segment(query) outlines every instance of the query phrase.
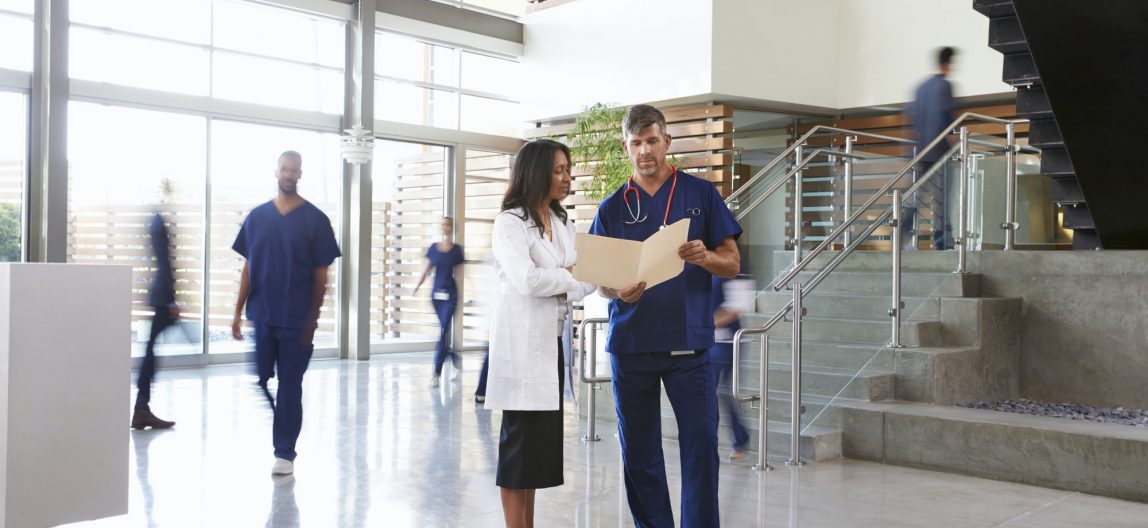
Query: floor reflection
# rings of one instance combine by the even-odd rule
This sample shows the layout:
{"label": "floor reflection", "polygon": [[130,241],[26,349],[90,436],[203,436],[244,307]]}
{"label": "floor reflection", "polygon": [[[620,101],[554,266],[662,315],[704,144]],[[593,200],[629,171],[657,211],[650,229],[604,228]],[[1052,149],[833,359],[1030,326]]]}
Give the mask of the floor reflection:
{"label": "floor reflection", "polygon": [[273,489],[270,512],[265,527],[270,528],[290,528],[300,526],[300,513],[295,494],[295,484],[296,480],[294,475],[272,476]]}
{"label": "floor reflection", "polygon": [[[239,365],[160,371],[153,393],[152,408],[179,423],[165,431],[128,431],[126,400],[124,432],[131,435],[129,514],[77,525],[96,527],[416,527],[485,528],[502,526],[503,520],[494,475],[501,415],[472,401],[482,355],[467,355],[461,379],[429,389],[430,353],[380,356],[367,361],[313,360],[304,382],[304,421],[294,476],[272,478],[271,413],[247,366]],[[774,460],[775,470],[759,474],[747,462],[722,465],[720,483],[722,526],[744,527],[953,526],[1057,527],[1084,519],[1093,526],[1143,526],[1148,506],[1054,490],[849,460],[814,463],[794,469]],[[538,491],[536,525],[542,527],[602,527],[631,526],[614,426],[599,424],[599,442],[583,442],[574,405],[566,406],[565,486]],[[680,489],[680,472],[676,442],[664,442],[671,490]]]}

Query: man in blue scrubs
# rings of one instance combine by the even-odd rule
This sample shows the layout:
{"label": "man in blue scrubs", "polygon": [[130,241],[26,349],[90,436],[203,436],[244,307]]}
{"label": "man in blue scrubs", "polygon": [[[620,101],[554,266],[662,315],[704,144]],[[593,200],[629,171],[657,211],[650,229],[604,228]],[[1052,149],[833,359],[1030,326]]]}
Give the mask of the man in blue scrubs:
{"label": "man in blue scrubs", "polygon": [[679,256],[686,262],[683,274],[647,290],[642,282],[620,290],[600,288],[602,294],[610,299],[610,329],[607,346],[611,361],[628,502],[637,527],[674,527],[662,449],[660,389],[664,385],[678,423],[682,470],[681,527],[714,528],[719,526],[718,498],[717,382],[706,350],[714,343],[714,322],[711,297],[711,276],[735,277],[739,269],[739,253],[735,241],[742,231],[712,183],[676,170],[665,160],[671,141],[662,112],[648,105],[632,106],[623,120],[623,146],[634,167],[631,179],[600,205],[590,232],[596,235],[643,241],[663,227],[684,218],[690,219],[688,242],[679,248]]}
{"label": "man in blue scrubs", "polygon": [[[297,193],[297,185],[302,173],[302,158],[298,152],[288,151],[280,155],[276,174],[278,193],[274,199],[253,209],[245,220],[232,248],[246,259],[242,274],[238,300],[232,324],[232,337],[242,341],[241,318],[245,304],[247,317],[255,326],[255,354],[258,383],[271,402],[274,414],[273,429],[274,463],[272,473],[278,475],[292,474],[296,456],[295,445],[302,426],[302,380],[313,351],[313,339],[326,289],[328,268],[340,254],[329,217]],[[276,397],[273,401],[266,384],[277,373],[279,383]]]}
{"label": "man in blue scrubs", "polygon": [[[913,126],[918,154],[954,121],[955,105],[952,86],[947,77],[951,70],[955,50],[949,46],[938,51],[937,59],[938,71],[917,87],[913,103],[906,108]],[[926,185],[934,198],[932,206],[933,215],[931,222],[933,232],[934,250],[953,249],[952,227],[946,219],[946,198],[949,188],[950,172],[947,164]],[[944,142],[924,154],[916,169],[916,175],[922,175],[941,159],[953,142],[952,135]],[[914,224],[914,219],[920,206],[922,192],[917,192],[911,199],[911,206],[906,208],[906,213],[902,223],[902,232],[907,234]],[[902,237],[911,247],[912,237]]]}

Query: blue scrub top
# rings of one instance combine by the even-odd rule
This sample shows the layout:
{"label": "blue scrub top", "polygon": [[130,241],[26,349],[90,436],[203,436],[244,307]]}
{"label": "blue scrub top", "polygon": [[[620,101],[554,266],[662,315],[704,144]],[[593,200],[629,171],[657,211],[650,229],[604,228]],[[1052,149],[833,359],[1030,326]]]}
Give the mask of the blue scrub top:
{"label": "blue scrub top", "polygon": [[247,318],[257,323],[286,328],[304,328],[312,311],[314,276],[315,269],[328,266],[341,255],[328,216],[310,202],[306,202],[285,215],[280,214],[272,200],[253,209],[245,220],[231,248],[248,260],[250,291],[246,307]]}
{"label": "blue scrub top", "polygon": [[[703,268],[686,263],[683,273],[672,279],[646,290],[641,298],[633,304],[616,299],[610,301],[610,329],[607,341],[607,351],[616,354],[708,349],[714,342],[711,274]],[[678,181],[670,209],[668,225],[686,217],[691,219],[688,240],[702,240],[708,250],[714,250],[727,237],[737,237],[743,232],[713,184],[678,170]],[[638,218],[645,217],[643,222],[628,223],[633,219],[623,198],[626,184],[601,203],[590,230],[590,234],[642,241],[657,232],[662,225],[673,181],[672,175],[651,197],[637,185],[632,186],[640,196],[636,201],[634,191],[629,192],[629,206]]]}
{"label": "blue scrub top", "polygon": [[434,280],[433,287],[435,291],[445,291],[453,293],[457,292],[457,287],[454,272],[456,266],[464,263],[464,252],[462,246],[454,244],[450,250],[446,252],[439,251],[436,243],[427,248],[426,256],[434,269]]}
{"label": "blue scrub top", "polygon": [[[719,277],[715,275],[712,279],[712,313],[716,314],[717,310],[725,303],[725,284],[733,279]],[[727,328],[731,336],[741,328],[739,319],[735,319],[730,323],[722,328]]]}

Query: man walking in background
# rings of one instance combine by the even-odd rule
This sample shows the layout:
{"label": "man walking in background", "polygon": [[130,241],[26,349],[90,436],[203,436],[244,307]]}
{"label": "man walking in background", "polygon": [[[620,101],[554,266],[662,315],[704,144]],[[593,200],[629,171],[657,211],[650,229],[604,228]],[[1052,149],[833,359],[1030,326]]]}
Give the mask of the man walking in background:
{"label": "man walking in background", "polygon": [[[926,152],[924,148],[953,122],[955,105],[951,83],[946,79],[950,72],[955,50],[949,46],[938,51],[937,60],[938,72],[927,79],[916,89],[914,101],[908,108],[908,113],[913,126],[918,153],[925,152],[915,172],[919,177],[940,160],[952,143],[951,139]],[[953,248],[951,227],[947,222],[946,210],[949,173],[946,166],[925,186],[934,197],[932,224],[934,249],[940,250]],[[901,229],[903,233],[910,234],[920,202],[921,191],[911,198],[913,206],[907,208]],[[906,236],[902,238],[911,244],[912,236]]]}
{"label": "man walking in background", "polygon": [[255,325],[255,362],[260,388],[271,398],[267,383],[277,370],[278,390],[273,402],[273,441],[275,460],[271,473],[278,475],[293,474],[296,442],[302,426],[302,380],[313,351],[313,340],[326,289],[329,266],[341,255],[328,216],[297,193],[297,184],[302,175],[302,157],[297,151],[287,151],[279,156],[276,174],[278,193],[274,199],[253,209],[245,220],[232,248],[245,258],[237,304],[232,324],[233,338],[242,341],[241,320],[245,305],[247,318]]}
{"label": "man walking in background", "polygon": [[154,311],[144,357],[140,365],[137,377],[137,396],[131,423],[133,429],[163,429],[173,427],[176,422],[159,419],[150,410],[150,391],[156,368],[155,347],[159,335],[179,319],[180,311],[175,299],[174,275],[171,254],[169,233],[161,212],[156,212],[149,224],[149,238],[153,254],[156,260],[156,271],[149,288],[149,304]]}

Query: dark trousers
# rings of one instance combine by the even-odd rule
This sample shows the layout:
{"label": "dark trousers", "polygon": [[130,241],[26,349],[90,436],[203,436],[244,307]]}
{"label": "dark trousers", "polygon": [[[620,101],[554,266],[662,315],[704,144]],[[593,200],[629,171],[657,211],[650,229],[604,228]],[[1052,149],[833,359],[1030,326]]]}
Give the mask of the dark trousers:
{"label": "dark trousers", "polygon": [[[946,160],[944,167],[931,177],[929,181],[911,197],[905,197],[904,214],[902,218],[902,244],[905,248],[910,245],[912,230],[917,213],[923,206],[923,195],[926,191],[933,196],[934,200],[931,207],[933,214],[931,222],[934,249],[943,250],[953,248],[953,236],[952,229],[947,220],[947,197],[950,175],[949,164]],[[923,161],[916,166],[916,178],[919,179],[927,171],[939,161]]]}
{"label": "dark trousers", "polygon": [[449,300],[442,300],[432,299],[432,305],[437,315],[440,327],[440,332],[438,341],[436,345],[434,363],[434,376],[440,376],[445,361],[448,356],[457,364],[458,358],[457,354],[451,350],[449,343],[451,324],[457,304],[457,294],[452,292]]}
{"label": "dark trousers", "polygon": [[267,387],[268,380],[275,375],[278,380],[278,388],[274,399],[273,442],[275,457],[293,461],[297,455],[295,448],[302,424],[302,381],[313,352],[313,343],[303,341],[303,329],[271,326],[263,323],[255,323],[255,365],[260,387],[270,396]]}
{"label": "dark trousers", "polygon": [[484,358],[475,394],[477,396],[485,396],[487,383],[489,364],[489,349],[487,348],[484,352]]}
{"label": "dark trousers", "polygon": [[718,475],[719,467],[717,431],[718,417],[715,379],[709,356],[701,351],[692,355],[674,356],[664,353],[611,354],[611,365],[628,503],[636,526],[644,528],[671,528],[675,526],[670,500],[662,448],[660,393],[664,384],[678,424],[682,474],[681,511],[683,528],[717,528],[719,524],[718,493]]}
{"label": "dark trousers", "polygon": [[154,349],[158,336],[166,329],[174,324],[169,307],[168,306],[154,307],[155,311],[151,323],[149,338],[145,351],[145,355],[139,368],[137,379],[137,396],[134,409],[149,410],[151,384],[154,378],[156,363]]}
{"label": "dark trousers", "polygon": [[738,415],[738,403],[733,399],[731,380],[733,366],[732,361],[732,343],[716,343],[708,351],[716,376],[716,381],[720,388],[719,399],[728,412],[732,436],[732,447],[739,450],[745,447],[749,439],[749,434],[742,424]]}

